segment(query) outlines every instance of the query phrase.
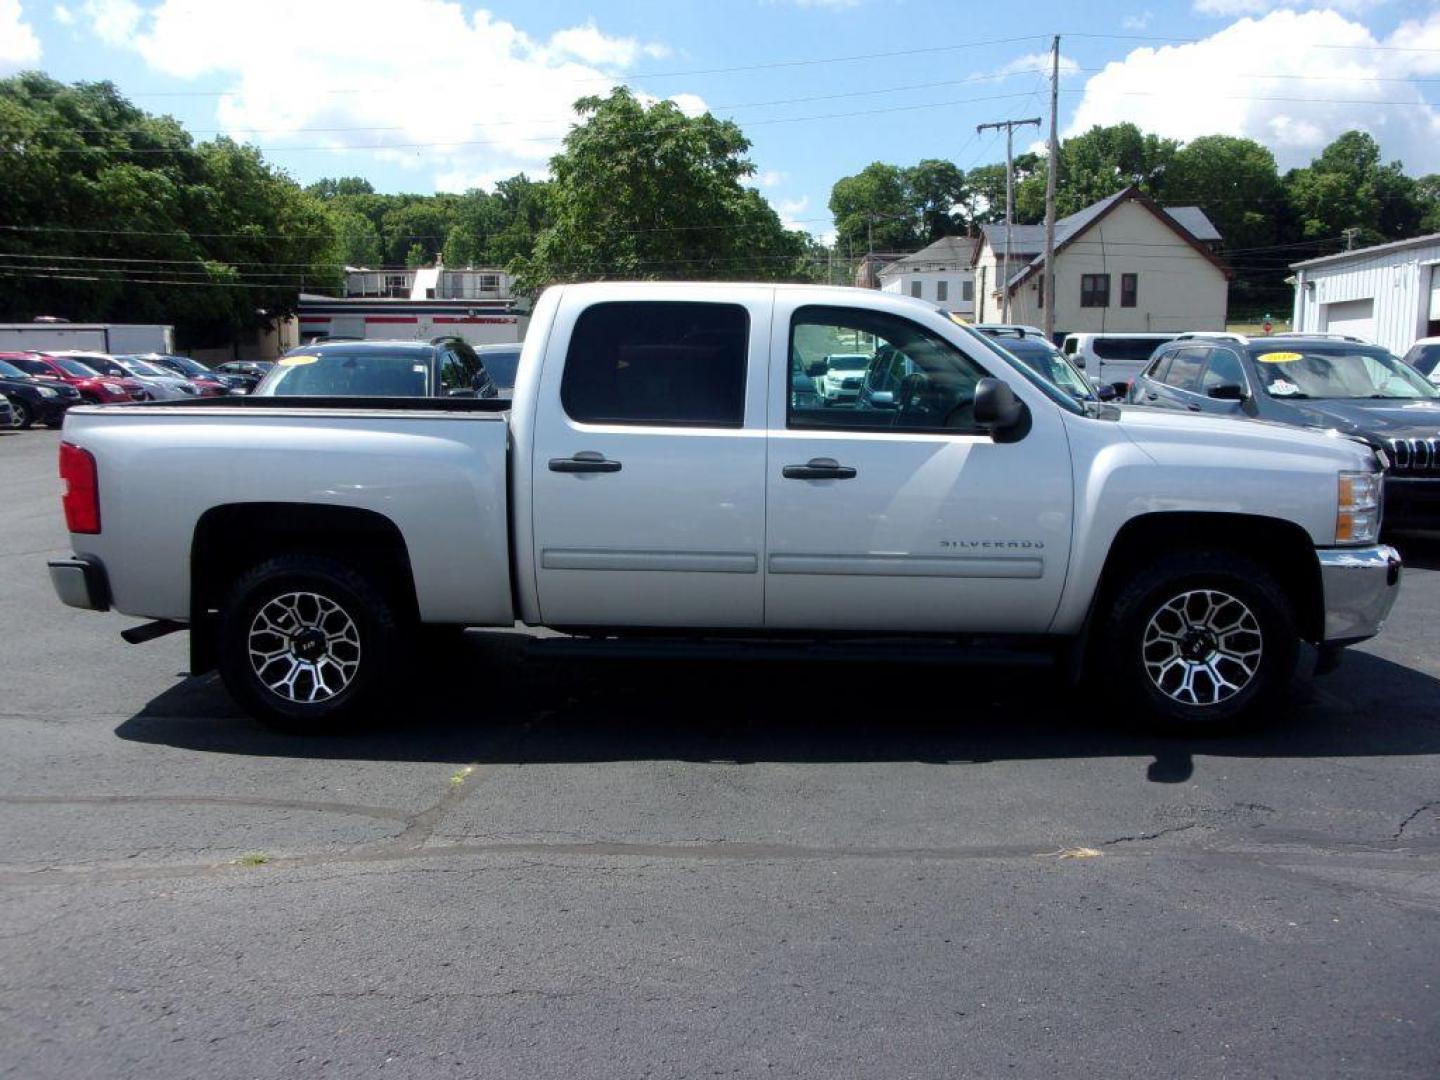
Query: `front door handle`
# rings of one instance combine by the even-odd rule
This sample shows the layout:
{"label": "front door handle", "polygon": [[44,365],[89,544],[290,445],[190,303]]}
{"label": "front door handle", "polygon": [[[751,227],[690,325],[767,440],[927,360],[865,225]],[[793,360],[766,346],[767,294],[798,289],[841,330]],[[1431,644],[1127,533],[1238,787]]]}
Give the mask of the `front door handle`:
{"label": "front door handle", "polygon": [[1146,399],[1152,401],[1157,400],[1159,394],[1152,392],[1147,392],[1145,395]]}
{"label": "front door handle", "polygon": [[551,458],[548,463],[550,471],[562,473],[612,473],[620,471],[622,467],[621,462],[606,459],[602,453],[591,451],[581,451],[568,458]]}
{"label": "front door handle", "polygon": [[840,465],[834,458],[812,458],[805,465],[789,465],[782,468],[783,478],[806,480],[833,479],[841,480],[855,478],[858,472],[855,468]]}
{"label": "front door handle", "polygon": [[1197,404],[1191,403],[1187,403],[1187,410],[1197,412],[1202,411],[1201,407]]}

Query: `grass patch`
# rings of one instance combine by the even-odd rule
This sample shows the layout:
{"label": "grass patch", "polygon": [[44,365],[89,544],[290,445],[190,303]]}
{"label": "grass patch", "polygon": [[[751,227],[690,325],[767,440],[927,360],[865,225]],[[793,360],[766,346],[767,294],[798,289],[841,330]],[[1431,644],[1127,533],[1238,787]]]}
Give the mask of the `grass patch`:
{"label": "grass patch", "polygon": [[450,776],[450,784],[453,786],[458,786],[464,783],[469,776],[473,774],[475,766],[471,765],[466,765]]}
{"label": "grass patch", "polygon": [[257,851],[246,853],[230,861],[232,865],[243,866],[259,866],[267,864],[271,861],[271,856],[264,852]]}

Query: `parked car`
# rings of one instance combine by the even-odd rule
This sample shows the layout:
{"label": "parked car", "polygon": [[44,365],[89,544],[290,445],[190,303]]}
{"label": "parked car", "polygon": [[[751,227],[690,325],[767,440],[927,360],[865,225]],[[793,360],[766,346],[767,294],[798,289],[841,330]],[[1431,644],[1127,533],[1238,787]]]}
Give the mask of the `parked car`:
{"label": "parked car", "polygon": [[1385,452],[1388,462],[1385,480],[1386,518],[1393,530],[1440,530],[1440,389],[1386,350],[1349,337],[1318,335],[1250,339],[1237,335],[1186,335],[1161,350],[1134,386],[1133,400],[1141,404],[1191,412],[1262,419],[1351,436]]}
{"label": "parked car", "polygon": [[232,388],[232,392],[253,392],[261,379],[275,366],[273,362],[265,361],[230,361],[218,365],[213,369],[216,374],[235,380],[236,384]]}
{"label": "parked car", "polygon": [[[119,367],[124,373],[142,383],[156,400],[173,400],[200,397],[200,389],[187,379],[178,376],[164,368],[152,365],[128,355],[113,355],[106,357],[101,354],[91,354],[100,358],[97,362],[107,360]],[[88,362],[82,355],[81,362]]]}
{"label": "parked car", "polygon": [[1086,378],[1041,331],[1024,326],[995,324],[974,324],[973,328],[991,338],[1000,346],[1061,389],[1082,401],[1112,400],[1117,396],[1114,388],[1109,384],[1096,385]]}
{"label": "parked car", "polygon": [[508,398],[513,390],[523,346],[519,343],[512,344],[491,344],[474,346],[475,351],[496,386],[500,396]]}
{"label": "parked car", "polygon": [[59,380],[77,390],[83,402],[93,404],[115,404],[149,399],[149,395],[138,381],[125,377],[110,377],[97,374],[93,369],[69,357],[30,353],[4,353],[0,357],[29,375]]}
{"label": "parked car", "polygon": [[11,427],[28,428],[37,421],[51,427],[58,427],[62,424],[66,410],[80,401],[80,395],[75,389],[58,380],[33,376],[8,361],[0,360],[0,391],[10,400],[11,414]]}
{"label": "parked car", "polygon": [[368,340],[320,343],[301,347],[284,355],[253,391],[256,397],[299,396],[340,397],[498,397],[498,392],[472,348],[461,340],[443,340],[438,342]]}
{"label": "parked car", "polygon": [[1146,365],[1156,348],[1175,339],[1179,333],[1101,333],[1086,332],[1067,334],[1061,348],[1066,357],[1079,369],[1097,382],[1113,386],[1119,394],[1125,393],[1129,385]]}
{"label": "parked car", "polygon": [[9,400],[3,393],[0,393],[0,429],[7,429],[14,426],[15,415]]}
{"label": "parked car", "polygon": [[135,358],[188,380],[196,385],[202,396],[216,396],[230,393],[234,389],[244,384],[238,377],[219,374],[189,357],[167,354],[136,354]]}
{"label": "parked car", "polygon": [[873,357],[872,353],[835,353],[826,355],[821,363],[814,364],[810,373],[814,379],[816,392],[823,407],[853,401],[858,398],[866,370],[870,365]]}
{"label": "parked car", "polygon": [[[1341,647],[1378,633],[1400,588],[1399,555],[1379,542],[1381,465],[1369,446],[1294,428],[1077,402],[986,339],[914,299],[871,290],[795,285],[635,282],[554,286],[537,301],[514,400],[363,401],[344,397],[207,399],[182,413],[156,406],[82,410],[70,418],[60,456],[72,556],[50,560],[52,583],[64,603],[158,619],[131,640],[189,626],[192,673],[219,666],[227,688],[249,712],[282,729],[342,732],[415,688],[422,627],[538,625],[572,633],[554,644],[576,651],[656,650],[763,649],[769,655],[812,655],[816,640],[833,656],[872,657],[885,636],[897,657],[943,655],[978,638],[1032,664],[1056,659],[1103,686],[1115,711],[1146,713],[1163,726],[1206,730],[1267,713],[1290,680],[1304,638],[1329,666]],[[806,365],[813,343],[850,338],[897,351],[917,368],[900,409],[808,408],[791,398],[792,365],[770,363],[775,336]],[[280,373],[320,372],[326,393],[397,344],[311,346]],[[197,439],[194,414],[215,405]]]}
{"label": "parked car", "polygon": [[1420,338],[1405,354],[1403,360],[1434,383],[1440,384],[1440,337]]}

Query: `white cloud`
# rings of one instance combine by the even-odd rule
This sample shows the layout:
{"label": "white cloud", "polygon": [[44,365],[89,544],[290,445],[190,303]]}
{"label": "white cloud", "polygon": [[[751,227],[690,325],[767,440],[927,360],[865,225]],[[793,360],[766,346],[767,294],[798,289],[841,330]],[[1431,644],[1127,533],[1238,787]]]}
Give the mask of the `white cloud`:
{"label": "white cloud", "polygon": [[1154,18],[1153,11],[1146,10],[1140,13],[1129,15],[1122,18],[1121,25],[1123,29],[1138,31],[1148,28]]}
{"label": "white cloud", "polygon": [[1230,18],[1248,15],[1262,15],[1283,8],[1292,10],[1299,9],[1320,9],[1356,13],[1375,7],[1387,0],[1194,0],[1193,10],[1199,14]]}
{"label": "white cloud", "polygon": [[787,179],[787,175],[784,171],[772,170],[766,170],[757,174],[755,181],[756,186],[761,189],[772,189],[778,187]]}
{"label": "white cloud", "polygon": [[18,0],[0,0],[0,74],[7,73],[38,61],[42,54],[41,44],[30,25],[24,21],[24,13]]}
{"label": "white cloud", "polygon": [[76,18],[73,12],[63,3],[56,3],[53,8],[52,13],[55,20],[59,25],[69,26],[74,24]]}
{"label": "white cloud", "polygon": [[808,207],[810,201],[806,195],[795,199],[783,200],[776,205],[775,209],[781,218],[783,225],[786,229],[808,231],[807,225],[797,219]]}
{"label": "white cloud", "polygon": [[114,46],[125,46],[131,44],[139,27],[143,12],[135,0],[86,0],[81,12],[96,34],[104,43]]}
{"label": "white cloud", "polygon": [[710,108],[703,98],[697,95],[689,93],[680,93],[671,96],[668,100],[672,101],[685,116],[693,118],[704,115]]}
{"label": "white cloud", "polygon": [[1338,134],[1357,127],[1378,139],[1387,158],[1401,158],[1412,173],[1428,172],[1440,167],[1440,117],[1425,102],[1417,85],[1392,80],[1440,65],[1440,54],[1382,51],[1382,46],[1412,47],[1412,40],[1440,41],[1440,12],[1402,28],[1382,44],[1363,25],[1333,11],[1286,11],[1236,22],[1208,38],[1190,44],[1137,49],[1089,79],[1065,135],[1072,135],[1094,126],[1130,121],[1147,131],[1182,140],[1215,133],[1250,137],[1272,147],[1282,168],[1305,164]]}
{"label": "white cloud", "polygon": [[[1053,61],[1051,52],[1037,52],[1016,57],[990,74],[1000,77],[1018,74],[1050,73]],[[1079,66],[1076,61],[1062,53],[1059,64],[1061,75],[1070,75],[1079,71]]]}
{"label": "white cloud", "polygon": [[[304,160],[282,151],[286,146],[348,148],[364,153],[333,155],[333,172],[356,171],[377,158],[430,172],[439,187],[461,189],[521,171],[538,176],[575,120],[572,104],[581,96],[606,94],[631,64],[669,52],[664,45],[608,35],[593,22],[562,29],[545,39],[535,39],[511,23],[454,0],[249,0],[245,3],[152,0],[142,7],[129,0],[87,0],[84,11],[101,40],[134,49],[153,70],[182,79],[208,77],[230,92],[216,105],[219,125],[233,135],[276,150],[271,156],[280,164],[331,160],[326,151],[307,151]],[[679,92],[672,97],[683,110],[705,110],[703,99]]]}

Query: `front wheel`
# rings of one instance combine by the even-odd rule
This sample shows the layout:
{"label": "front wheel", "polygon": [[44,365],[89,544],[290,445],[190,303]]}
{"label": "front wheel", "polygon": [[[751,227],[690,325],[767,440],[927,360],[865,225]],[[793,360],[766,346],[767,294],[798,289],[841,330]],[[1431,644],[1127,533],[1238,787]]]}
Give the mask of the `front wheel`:
{"label": "front wheel", "polygon": [[248,712],[274,729],[289,733],[334,734],[356,729],[372,716],[388,695],[402,643],[393,607],[367,578],[345,564],[322,557],[295,555],[273,558],[249,570],[231,589],[221,621],[220,670],[227,689]]}
{"label": "front wheel", "polygon": [[1269,571],[1249,558],[1222,552],[1182,552],[1160,557],[1133,576],[1115,595],[1102,632],[1100,661],[1132,708],[1168,729],[1199,733],[1224,731],[1280,697],[1291,682],[1298,655],[1298,631],[1292,602]]}
{"label": "front wheel", "polygon": [[12,427],[19,429],[27,429],[31,427],[34,421],[34,417],[29,407],[23,401],[12,400]]}

